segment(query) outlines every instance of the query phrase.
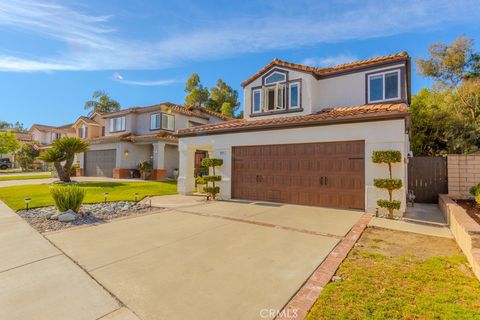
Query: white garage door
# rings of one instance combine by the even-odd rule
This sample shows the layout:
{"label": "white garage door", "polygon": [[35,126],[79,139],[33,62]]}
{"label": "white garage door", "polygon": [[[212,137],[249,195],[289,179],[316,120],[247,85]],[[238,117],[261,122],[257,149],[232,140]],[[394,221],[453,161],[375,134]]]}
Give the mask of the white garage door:
{"label": "white garage door", "polygon": [[85,153],[84,160],[84,176],[113,177],[113,170],[116,165],[116,150],[103,150],[89,151]]}

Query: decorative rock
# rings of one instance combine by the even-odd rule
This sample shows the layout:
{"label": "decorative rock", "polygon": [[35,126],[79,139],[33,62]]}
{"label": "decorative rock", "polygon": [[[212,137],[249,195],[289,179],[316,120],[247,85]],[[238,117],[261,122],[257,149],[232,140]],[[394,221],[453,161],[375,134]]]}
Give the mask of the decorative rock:
{"label": "decorative rock", "polygon": [[71,210],[69,210],[58,215],[58,221],[63,222],[69,222],[73,221],[77,219],[77,215],[74,211],[70,209]]}
{"label": "decorative rock", "polygon": [[343,278],[339,276],[333,276],[331,280],[332,282],[336,282],[344,280],[343,279]]}
{"label": "decorative rock", "polygon": [[58,220],[58,218],[60,214],[50,214],[52,215],[47,215],[47,218],[51,220]]}

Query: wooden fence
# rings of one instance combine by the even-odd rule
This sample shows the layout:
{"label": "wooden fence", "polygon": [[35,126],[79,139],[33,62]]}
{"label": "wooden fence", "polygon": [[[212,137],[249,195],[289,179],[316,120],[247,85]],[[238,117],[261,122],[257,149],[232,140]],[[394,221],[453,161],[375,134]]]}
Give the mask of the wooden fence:
{"label": "wooden fence", "polygon": [[448,194],[447,162],[447,157],[414,157],[409,159],[408,166],[408,190],[412,190],[416,197],[414,202],[423,203],[438,203],[438,194]]}

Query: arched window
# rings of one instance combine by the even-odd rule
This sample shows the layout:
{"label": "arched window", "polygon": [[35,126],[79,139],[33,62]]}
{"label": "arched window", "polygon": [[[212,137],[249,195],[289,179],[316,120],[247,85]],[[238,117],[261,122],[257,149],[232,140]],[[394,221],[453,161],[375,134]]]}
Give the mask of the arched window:
{"label": "arched window", "polygon": [[265,84],[271,84],[279,82],[283,82],[286,81],[286,77],[285,74],[279,72],[275,72],[265,78]]}

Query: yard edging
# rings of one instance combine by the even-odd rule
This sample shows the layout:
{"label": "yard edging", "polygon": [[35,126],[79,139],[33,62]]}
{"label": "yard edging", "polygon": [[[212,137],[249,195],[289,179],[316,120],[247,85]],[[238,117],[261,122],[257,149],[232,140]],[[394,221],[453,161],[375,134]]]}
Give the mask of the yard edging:
{"label": "yard edging", "polygon": [[361,216],[357,222],[347,234],[335,247],[326,258],[307,280],[293,297],[280,312],[275,320],[303,320],[306,316],[319,296],[323,288],[328,284],[340,265],[358,240],[372,218],[372,215],[366,213]]}
{"label": "yard edging", "polygon": [[439,195],[439,206],[443,214],[448,217],[449,227],[457,243],[467,258],[476,277],[480,280],[480,225],[473,220],[461,206],[456,203],[447,195]]}

